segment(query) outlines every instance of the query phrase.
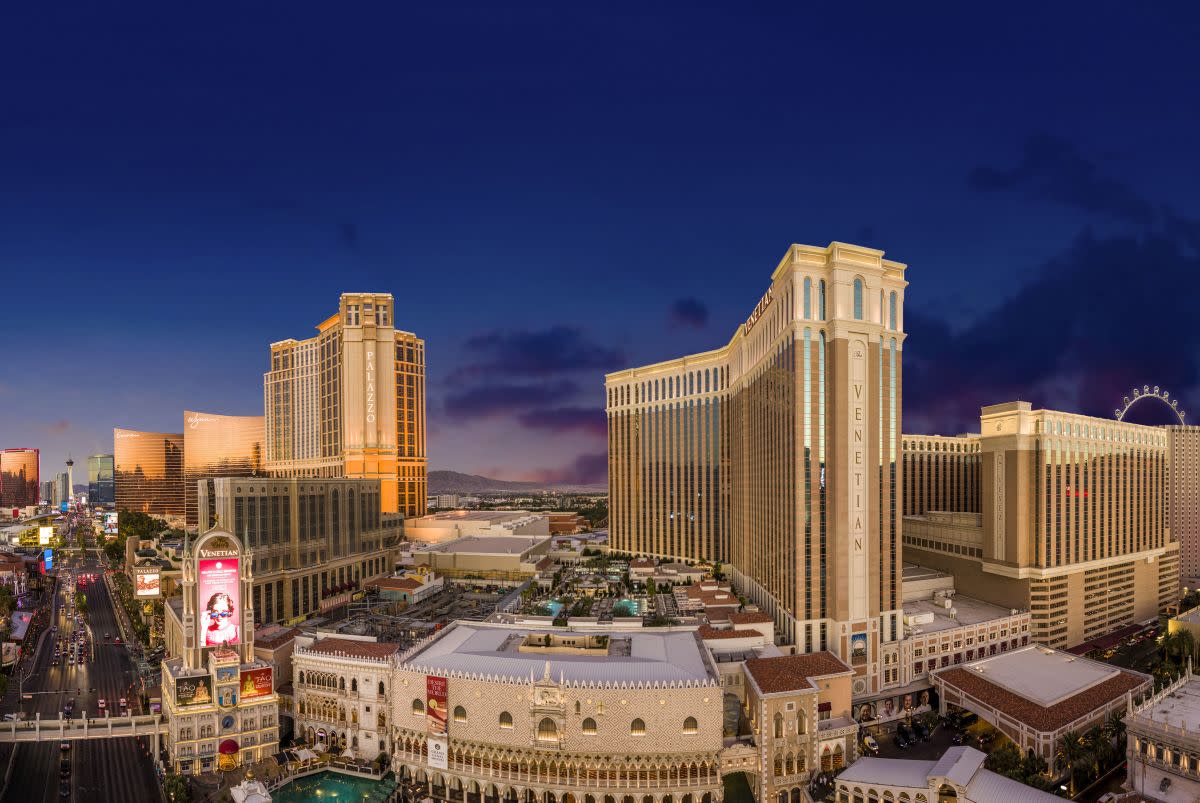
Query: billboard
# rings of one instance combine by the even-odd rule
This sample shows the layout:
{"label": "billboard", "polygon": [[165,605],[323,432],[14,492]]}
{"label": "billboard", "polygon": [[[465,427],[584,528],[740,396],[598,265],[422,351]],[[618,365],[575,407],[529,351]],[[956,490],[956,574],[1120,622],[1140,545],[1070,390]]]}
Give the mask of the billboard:
{"label": "billboard", "polygon": [[448,683],[446,677],[432,676],[426,676],[426,709],[427,731],[432,734],[445,734],[447,730],[447,717]]}
{"label": "billboard", "polygon": [[427,737],[426,743],[427,751],[428,766],[432,768],[443,769],[448,769],[448,739],[444,736],[439,737]]}
{"label": "billboard", "polygon": [[47,546],[51,543],[54,533],[54,526],[41,526],[39,529],[39,546]]}
{"label": "billboard", "polygon": [[114,512],[105,512],[103,522],[103,533],[106,535],[118,535],[118,513]]}
{"label": "billboard", "polygon": [[241,671],[240,679],[241,695],[243,699],[249,699],[269,695],[273,692],[272,667],[259,668]]}
{"label": "billboard", "polygon": [[61,513],[67,513],[69,508],[69,502],[60,502],[59,508]]}
{"label": "billboard", "polygon": [[159,598],[161,594],[161,580],[159,567],[151,566],[139,566],[134,568],[135,598]]}
{"label": "billboard", "polygon": [[44,565],[43,572],[48,572],[53,570],[53,549],[45,549],[43,559]]}
{"label": "billboard", "polygon": [[213,700],[210,675],[180,678],[175,683],[175,697],[177,706],[186,706],[211,704]]}
{"label": "billboard", "polygon": [[224,557],[215,559],[199,559],[198,564],[198,608],[200,612],[200,629],[203,634],[202,647],[239,644],[240,629],[238,624],[241,606],[240,601],[239,559],[235,557]]}

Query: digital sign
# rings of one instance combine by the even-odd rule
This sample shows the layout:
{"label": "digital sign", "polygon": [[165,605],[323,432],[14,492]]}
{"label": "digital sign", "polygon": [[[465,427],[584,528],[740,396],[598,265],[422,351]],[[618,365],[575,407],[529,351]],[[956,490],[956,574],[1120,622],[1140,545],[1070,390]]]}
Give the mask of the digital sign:
{"label": "digital sign", "polygon": [[199,559],[197,572],[198,606],[200,617],[199,628],[203,635],[202,647],[240,644],[240,594],[239,561],[238,557],[222,557],[213,559]]}
{"label": "digital sign", "polygon": [[118,513],[114,512],[105,512],[103,522],[103,533],[106,535],[118,535]]}
{"label": "digital sign", "polygon": [[272,667],[264,667],[247,670],[242,670],[240,678],[241,695],[243,699],[247,699],[270,695],[273,691]]}
{"label": "digital sign", "polygon": [[51,543],[54,533],[54,526],[41,526],[39,529],[39,546],[47,546]]}
{"label": "digital sign", "polygon": [[205,675],[204,676],[181,678],[175,681],[175,697],[177,706],[185,706],[211,704],[213,700],[211,684],[211,676]]}
{"label": "digital sign", "polygon": [[436,676],[426,676],[427,693],[426,710],[427,729],[428,733],[441,735],[447,733],[448,680],[444,677]]}
{"label": "digital sign", "polygon": [[49,572],[53,570],[53,549],[45,549],[43,559],[44,565],[43,572]]}
{"label": "digital sign", "polygon": [[135,598],[157,598],[161,596],[161,585],[160,568],[152,566],[134,567]]}

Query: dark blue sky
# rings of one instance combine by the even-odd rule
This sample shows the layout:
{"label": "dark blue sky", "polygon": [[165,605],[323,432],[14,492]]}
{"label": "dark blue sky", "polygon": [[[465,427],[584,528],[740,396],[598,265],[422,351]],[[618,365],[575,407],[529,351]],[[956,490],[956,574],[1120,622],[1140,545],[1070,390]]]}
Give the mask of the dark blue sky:
{"label": "dark blue sky", "polygon": [[42,446],[44,475],[58,470],[67,452],[110,451],[113,425],[179,431],[183,409],[256,414],[269,341],[308,336],[345,290],[392,291],[399,324],[428,340],[431,466],[518,478],[602,479],[604,371],[722,345],[760,296],[787,244],[845,240],[883,249],[908,265],[905,430],[953,432],[973,427],[980,405],[1014,398],[1106,416],[1132,384],[1163,384],[1200,410],[1196,278],[1200,240],[1197,12],[1186,4],[916,4],[790,4],[537,6],[261,3],[197,6],[117,4],[5,9],[0,19],[0,279],[8,314],[0,376],[0,444]]}

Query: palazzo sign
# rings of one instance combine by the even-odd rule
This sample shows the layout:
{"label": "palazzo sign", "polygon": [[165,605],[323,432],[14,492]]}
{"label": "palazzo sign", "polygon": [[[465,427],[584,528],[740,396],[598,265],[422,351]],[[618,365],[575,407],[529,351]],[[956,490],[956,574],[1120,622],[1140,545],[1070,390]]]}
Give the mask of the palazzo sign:
{"label": "palazzo sign", "polygon": [[366,387],[366,419],[367,423],[372,424],[376,422],[376,412],[375,367],[374,352],[369,350],[366,353],[366,371],[365,375]]}

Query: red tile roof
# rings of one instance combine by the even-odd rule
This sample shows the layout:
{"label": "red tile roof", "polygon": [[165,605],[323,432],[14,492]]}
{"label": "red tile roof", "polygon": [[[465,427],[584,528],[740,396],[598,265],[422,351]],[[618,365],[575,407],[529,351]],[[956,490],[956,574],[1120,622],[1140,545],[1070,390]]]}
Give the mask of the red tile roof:
{"label": "red tile roof", "polygon": [[726,615],[731,623],[736,624],[773,623],[774,619],[768,614],[761,612],[733,612]]}
{"label": "red tile roof", "polygon": [[414,590],[424,585],[421,581],[406,577],[400,578],[388,577],[390,578],[383,578],[371,584],[376,585],[381,589],[396,590]]}
{"label": "red tile roof", "polygon": [[746,669],[764,693],[784,692],[811,688],[810,679],[835,674],[852,672],[851,668],[830,652],[824,651],[806,654],[750,659],[745,662]]}
{"label": "red tile roof", "polygon": [[399,651],[399,645],[394,643],[370,642],[336,638],[327,638],[316,642],[305,649],[309,652],[327,655],[338,655],[359,658],[385,658]]}
{"label": "red tile roof", "polygon": [[722,630],[718,630],[707,625],[703,625],[697,629],[700,637],[705,640],[728,639],[754,637],[756,635],[762,635],[754,631],[739,631],[730,629]]}
{"label": "red tile roof", "polygon": [[1117,676],[1104,681],[1049,707],[1044,707],[962,668],[950,668],[936,673],[939,678],[984,703],[1038,731],[1048,732],[1053,731],[1108,704],[1149,681],[1144,677],[1123,671]]}

